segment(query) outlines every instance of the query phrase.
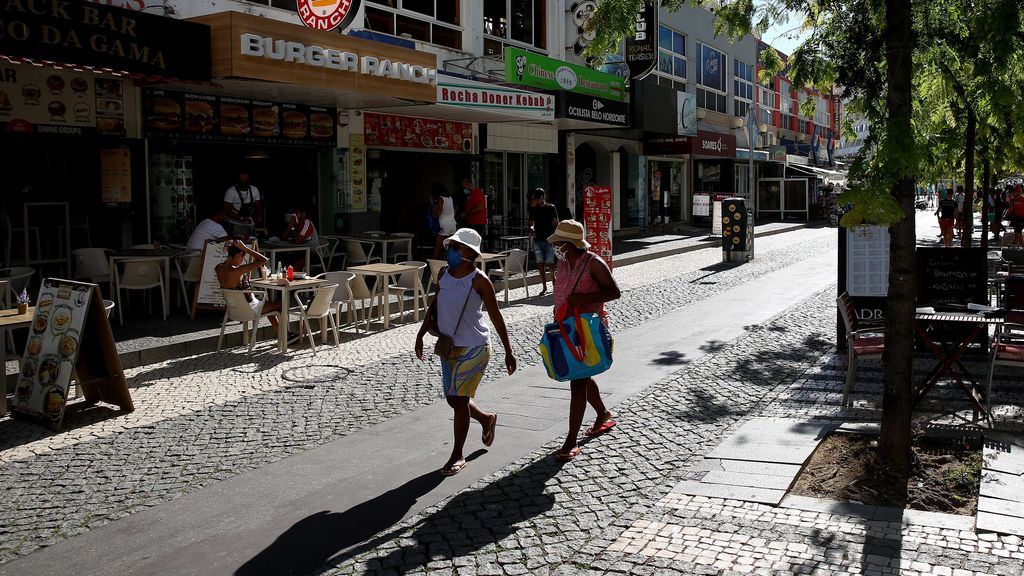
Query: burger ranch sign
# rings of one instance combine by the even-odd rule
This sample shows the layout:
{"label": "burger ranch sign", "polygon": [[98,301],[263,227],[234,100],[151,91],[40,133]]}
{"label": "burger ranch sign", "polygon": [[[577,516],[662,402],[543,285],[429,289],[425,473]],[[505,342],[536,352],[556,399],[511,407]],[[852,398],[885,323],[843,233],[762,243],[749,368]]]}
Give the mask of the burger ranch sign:
{"label": "burger ranch sign", "polygon": [[418,65],[414,65],[373,56],[360,56],[354,52],[312,45],[244,32],[240,38],[240,52],[242,56],[261,58],[317,68],[347,72],[430,85],[436,84],[436,69]]}

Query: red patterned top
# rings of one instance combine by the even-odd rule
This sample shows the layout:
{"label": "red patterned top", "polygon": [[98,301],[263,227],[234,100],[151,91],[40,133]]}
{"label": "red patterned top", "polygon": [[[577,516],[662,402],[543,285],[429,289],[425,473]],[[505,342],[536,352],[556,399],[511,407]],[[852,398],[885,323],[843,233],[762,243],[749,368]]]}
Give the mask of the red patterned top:
{"label": "red patterned top", "polygon": [[[568,261],[559,261],[557,265],[557,275],[554,285],[554,311],[556,319],[562,309],[566,304],[568,296],[573,293],[584,294],[600,292],[600,288],[590,272],[590,265],[596,255],[588,251],[579,258],[574,266]],[[606,315],[603,303],[592,303],[579,306],[576,311],[583,313],[591,312],[598,313],[603,319]]]}

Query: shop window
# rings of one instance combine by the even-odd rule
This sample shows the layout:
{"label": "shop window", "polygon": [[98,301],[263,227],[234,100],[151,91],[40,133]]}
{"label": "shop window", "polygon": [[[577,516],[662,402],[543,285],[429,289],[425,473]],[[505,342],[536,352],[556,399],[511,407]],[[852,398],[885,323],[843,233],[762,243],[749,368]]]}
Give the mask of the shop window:
{"label": "shop window", "polygon": [[365,13],[366,27],[373,31],[388,34],[395,35],[395,26],[393,13],[367,7]]}
{"label": "shop window", "polygon": [[484,34],[488,36],[538,48],[546,48],[546,20],[544,16],[546,11],[546,0],[484,0]]}
{"label": "shop window", "polygon": [[292,12],[297,12],[296,2],[289,0],[270,0],[270,6]]}
{"label": "shop window", "polygon": [[462,47],[462,31],[446,25],[458,25],[459,0],[367,0],[373,4],[382,8],[367,6],[365,24],[368,29],[377,32],[399,36],[406,35],[411,39],[458,49]]}
{"label": "shop window", "polygon": [[703,108],[725,114],[727,111],[727,100],[725,94],[720,94],[701,88],[697,88],[696,93],[697,106]]}
{"label": "shop window", "polygon": [[723,113],[727,113],[725,56],[722,52],[698,42],[697,44],[696,79],[698,86],[696,91],[698,107]]}
{"label": "shop window", "polygon": [[766,108],[770,110],[775,110],[778,102],[778,94],[769,88],[763,87],[759,87],[760,94],[759,99],[762,108]]}
{"label": "shop window", "polygon": [[656,75],[669,81],[663,83],[659,77],[659,84],[674,86],[677,82],[685,88],[687,73],[686,46],[686,36],[666,26],[659,26],[659,60]]}
{"label": "shop window", "polygon": [[742,101],[738,99],[735,99],[734,102],[733,112],[734,116],[741,118],[745,118],[749,110],[751,103]]}
{"label": "shop window", "polygon": [[406,10],[433,17],[435,16],[435,11],[434,0],[402,0],[402,4],[401,7]]}
{"label": "shop window", "polygon": [[430,24],[422,20],[407,17],[400,15],[396,15],[396,35],[401,36],[408,35],[409,38],[416,40],[427,42],[431,42],[430,33]]}
{"label": "shop window", "polygon": [[749,107],[753,100],[754,89],[753,76],[753,66],[737,59],[734,62],[734,115],[738,117],[744,117]]}
{"label": "shop window", "polygon": [[432,25],[432,33],[433,43],[457,49],[462,49],[462,32],[444,26]]}

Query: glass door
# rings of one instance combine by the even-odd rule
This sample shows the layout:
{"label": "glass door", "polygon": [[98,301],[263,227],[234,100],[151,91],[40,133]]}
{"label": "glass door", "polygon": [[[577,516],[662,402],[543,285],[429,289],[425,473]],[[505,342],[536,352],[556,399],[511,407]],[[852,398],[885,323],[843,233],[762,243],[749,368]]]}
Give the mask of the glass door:
{"label": "glass door", "polygon": [[[525,168],[524,155],[520,153],[506,153],[506,184],[505,195],[506,199],[505,228],[511,228],[525,227],[528,219],[525,186]],[[500,231],[504,234],[505,230]]]}

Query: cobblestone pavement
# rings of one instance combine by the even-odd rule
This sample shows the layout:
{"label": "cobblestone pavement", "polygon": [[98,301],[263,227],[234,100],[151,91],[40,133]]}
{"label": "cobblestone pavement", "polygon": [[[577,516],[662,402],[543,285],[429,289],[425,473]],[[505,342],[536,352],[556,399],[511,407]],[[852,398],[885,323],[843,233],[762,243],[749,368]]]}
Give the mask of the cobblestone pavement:
{"label": "cobblestone pavement", "polygon": [[588,443],[578,460],[561,466],[548,456],[559,444],[554,442],[334,560],[320,572],[329,575],[449,574],[472,576],[636,574],[646,576],[666,574],[1019,574],[1024,573],[1024,549],[1019,538],[884,522],[677,494],[671,491],[693,464],[751,416],[784,413],[798,403],[807,417],[852,419],[873,411],[862,399],[859,408],[844,413],[839,405],[843,377],[836,373],[834,288],[816,296],[697,361],[619,407],[616,431]]}
{"label": "cobblestone pavement", "polygon": [[[316,356],[300,350],[287,358],[271,352],[272,342],[263,343],[254,360],[237,351],[184,358],[126,371],[137,411],[123,416],[103,407],[68,417],[62,433],[53,435],[35,425],[6,419],[0,420],[0,484],[6,505],[0,509],[0,562],[8,560],[221,480],[313,447],[440,399],[436,365],[416,361],[410,352],[417,327],[411,323],[388,331],[348,338],[341,347],[320,347]],[[615,270],[625,296],[609,309],[617,328],[638,326],[650,319],[835,247],[835,229],[796,231],[758,241],[758,259],[744,266],[722,266],[718,250],[697,251]],[[504,310],[520,365],[536,363],[535,341],[550,313],[551,297],[522,300],[522,289],[511,292],[517,302]],[[504,362],[496,357],[489,376],[495,377]]]}

